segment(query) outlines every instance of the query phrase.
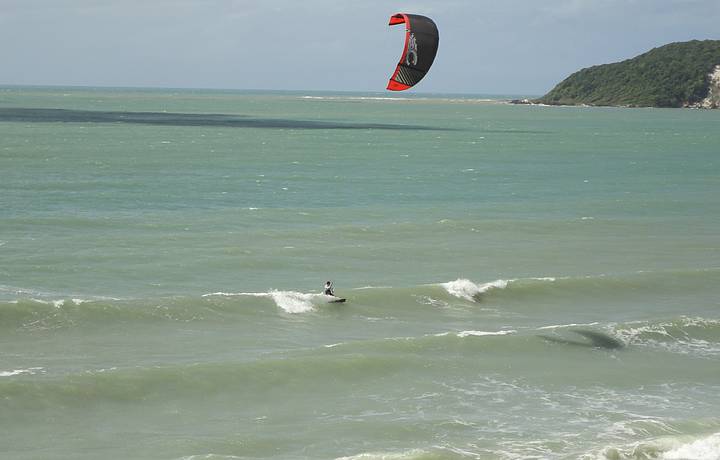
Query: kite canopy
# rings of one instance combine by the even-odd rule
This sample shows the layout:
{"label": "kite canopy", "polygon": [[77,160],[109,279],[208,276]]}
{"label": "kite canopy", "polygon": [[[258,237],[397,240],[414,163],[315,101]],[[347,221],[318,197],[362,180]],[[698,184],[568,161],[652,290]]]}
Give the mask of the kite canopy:
{"label": "kite canopy", "polygon": [[391,16],[389,25],[406,24],[406,30],[405,47],[399,62],[394,73],[390,79],[387,90],[400,91],[408,89],[418,83],[428,72],[436,56],[439,40],[438,30],[434,22],[429,18],[419,15],[399,13]]}

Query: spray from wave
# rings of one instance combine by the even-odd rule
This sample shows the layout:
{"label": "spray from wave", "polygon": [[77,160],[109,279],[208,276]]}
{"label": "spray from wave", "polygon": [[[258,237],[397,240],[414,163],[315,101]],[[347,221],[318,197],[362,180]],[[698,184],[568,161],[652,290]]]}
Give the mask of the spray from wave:
{"label": "spray from wave", "polygon": [[662,458],[669,460],[694,459],[703,460],[720,460],[720,433],[716,433],[708,437],[704,438],[679,446],[664,454]]}
{"label": "spray from wave", "polygon": [[492,282],[481,284],[477,284],[467,279],[458,279],[453,281],[440,284],[450,295],[470,301],[478,301],[481,295],[492,289],[505,289],[511,281],[505,280],[497,280]]}
{"label": "spray from wave", "polygon": [[286,312],[291,314],[311,312],[315,310],[316,304],[321,303],[324,297],[324,294],[312,293],[305,293],[293,291],[282,291],[273,290],[263,293],[242,292],[238,293],[215,292],[210,294],[206,294],[202,297],[218,296],[231,297],[255,297],[268,298],[272,299],[277,306]]}
{"label": "spray from wave", "polygon": [[451,295],[466,300],[475,302],[480,301],[483,295],[493,290],[500,290],[508,288],[511,284],[523,282],[553,282],[557,279],[553,277],[537,277],[539,278],[519,279],[500,279],[485,283],[476,283],[470,280],[462,278],[439,284]]}
{"label": "spray from wave", "polygon": [[607,447],[602,453],[600,458],[615,460],[643,460],[648,459],[671,460],[720,460],[720,433],[715,433],[709,436],[696,439],[690,439],[686,436],[674,437],[665,437],[621,447]]}

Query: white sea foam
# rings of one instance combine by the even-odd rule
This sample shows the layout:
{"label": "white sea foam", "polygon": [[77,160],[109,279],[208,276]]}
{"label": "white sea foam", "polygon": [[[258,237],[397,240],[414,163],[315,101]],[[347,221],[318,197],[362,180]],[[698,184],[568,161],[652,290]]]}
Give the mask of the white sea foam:
{"label": "white sea foam", "polygon": [[[97,296],[91,295],[84,298],[80,298],[77,293],[70,293],[48,292],[9,286],[4,285],[0,285],[0,293],[7,293],[27,299],[37,303],[52,305],[56,307],[61,307],[68,301],[76,305],[97,301],[120,301],[124,299],[114,297],[104,296]],[[13,303],[17,303],[16,299]],[[61,297],[65,298],[59,299]]]}
{"label": "white sea foam", "polygon": [[116,371],[119,368],[115,367],[112,367],[108,368],[102,368],[98,370],[97,370],[93,372],[99,373],[103,373]]}
{"label": "white sea foam", "polygon": [[217,292],[205,294],[201,297],[210,297],[214,296],[229,297],[241,296],[262,297],[270,297],[270,293],[263,293],[243,292],[235,293],[229,292],[225,292],[219,291],[221,292]]}
{"label": "white sea foam", "polygon": [[495,289],[504,289],[513,283],[533,281],[546,282],[553,282],[558,279],[554,277],[531,277],[533,278],[515,279],[500,279],[490,282],[477,284],[467,279],[460,279],[440,284],[450,294],[456,297],[472,301],[476,301],[478,296]]}
{"label": "white sea foam", "polygon": [[[92,302],[94,300],[77,298],[67,299],[45,300],[36,298],[32,298],[29,300],[42,304],[48,305],[52,305],[56,308],[60,308],[68,304],[68,302],[77,306],[86,303]],[[103,297],[97,299],[108,300],[121,300],[114,298],[107,298]]]}
{"label": "white sea foam", "polygon": [[660,348],[673,353],[698,355],[703,356],[716,356],[720,354],[720,343],[703,339],[693,335],[692,329],[720,328],[720,320],[693,317],[682,317],[677,320],[660,322],[655,323],[642,321],[628,323],[619,328],[614,332],[623,338],[623,342]]}
{"label": "white sea foam", "polygon": [[322,294],[312,294],[289,291],[271,291],[270,295],[277,305],[279,307],[289,313],[302,313],[314,310],[313,300],[317,300]]}
{"label": "white sea foam", "polygon": [[682,445],[663,454],[662,459],[671,460],[691,459],[696,460],[720,460],[720,432],[713,435]]}
{"label": "white sea foam", "polygon": [[302,313],[314,310],[314,302],[323,301],[325,296],[323,294],[311,293],[304,293],[292,291],[284,291],[270,290],[272,291],[262,293],[250,292],[241,292],[237,293],[223,292],[216,292],[202,295],[205,297],[219,296],[224,297],[256,297],[271,298],[278,307],[289,313]]}
{"label": "white sea foam", "polygon": [[[183,457],[179,460],[232,460],[244,458],[245,457],[240,457],[232,455],[212,454],[202,454],[198,455],[194,455]],[[258,420],[260,419],[255,419]]]}
{"label": "white sea foam", "polygon": [[426,456],[428,452],[418,449],[414,449],[403,452],[368,452],[350,456],[339,457],[334,460],[409,460],[415,458],[420,458]]}
{"label": "white sea foam", "polygon": [[492,282],[481,284],[477,284],[467,279],[458,279],[453,281],[442,283],[441,286],[450,294],[456,297],[472,301],[474,301],[477,296],[486,292],[492,289],[505,289],[510,281],[506,280],[497,280]]}
{"label": "white sea foam", "polygon": [[0,371],[0,377],[8,377],[25,374],[30,375],[36,374],[39,371],[41,371],[45,368],[39,367],[35,367],[31,368],[25,369],[20,369],[9,371]]}
{"label": "white sea foam", "polygon": [[[614,422],[607,430],[614,435],[629,436],[635,438],[646,438],[658,433],[679,434],[678,430],[669,422],[649,416],[632,413],[626,413],[631,419]],[[612,397],[611,400],[617,400],[619,397]]]}
{"label": "white sea foam", "polygon": [[[529,278],[530,280],[537,281],[542,281],[553,282],[557,280],[557,278],[555,277],[532,277],[534,278]],[[517,280],[512,280],[515,281]]]}
{"label": "white sea foam", "polygon": [[469,331],[464,331],[457,333],[457,336],[461,338],[472,336],[502,336],[515,333],[518,331],[512,330],[507,330],[492,332],[485,331],[467,330]]}
{"label": "white sea foam", "polygon": [[598,458],[605,459],[618,459],[653,458],[661,460],[720,460],[720,433],[716,433],[699,439],[690,440],[688,436],[674,437],[663,437],[622,447],[608,447],[603,450]]}
{"label": "white sea foam", "polygon": [[302,97],[302,99],[315,100],[343,101],[363,101],[367,100],[372,101],[405,101],[414,100],[410,98],[396,97],[368,96],[311,96],[307,95]]}
{"label": "white sea foam", "polygon": [[28,373],[28,371],[23,369],[23,370],[4,371],[0,371],[0,377],[8,377],[21,374]]}
{"label": "white sea foam", "polygon": [[598,322],[594,322],[590,323],[576,323],[562,324],[546,326],[540,327],[536,329],[540,330],[554,329],[561,328],[575,327],[582,326],[595,326],[599,324]]}

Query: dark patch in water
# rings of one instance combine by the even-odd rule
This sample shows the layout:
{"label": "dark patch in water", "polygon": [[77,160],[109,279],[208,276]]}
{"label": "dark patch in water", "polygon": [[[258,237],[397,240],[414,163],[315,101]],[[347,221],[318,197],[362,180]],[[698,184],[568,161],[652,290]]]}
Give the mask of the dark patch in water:
{"label": "dark patch in water", "polygon": [[0,108],[0,122],[50,123],[54,122],[73,123],[123,123],[168,126],[219,127],[242,128],[299,129],[369,129],[392,130],[449,130],[445,128],[438,128],[425,126],[346,122],[301,120],[289,119],[255,118],[242,115],[150,112],[96,111],[41,108]]}
{"label": "dark patch in water", "polygon": [[545,335],[538,335],[543,339],[551,342],[570,345],[594,348],[615,349],[623,348],[626,345],[621,341],[607,334],[597,331],[577,329],[573,329],[570,331],[584,337],[589,340],[587,341],[574,340]]}

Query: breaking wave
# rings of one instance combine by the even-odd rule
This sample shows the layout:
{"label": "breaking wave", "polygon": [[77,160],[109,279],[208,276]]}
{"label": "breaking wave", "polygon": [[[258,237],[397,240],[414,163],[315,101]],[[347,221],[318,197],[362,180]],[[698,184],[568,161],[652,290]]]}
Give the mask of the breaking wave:
{"label": "breaking wave", "polygon": [[477,300],[480,295],[487,292],[492,289],[505,289],[511,281],[505,280],[497,280],[492,282],[477,284],[467,279],[458,279],[453,281],[442,283],[441,286],[451,295],[463,299],[471,301]]}
{"label": "breaking wave", "polygon": [[667,436],[620,447],[606,447],[597,458],[605,460],[644,460],[648,459],[669,460],[720,460],[720,432],[700,437],[688,436]]}
{"label": "breaking wave", "polygon": [[230,293],[218,292],[204,295],[203,297],[217,296],[230,297],[256,297],[272,299],[277,306],[288,313],[303,313],[315,310],[316,306],[320,304],[327,303],[326,296],[318,293],[307,293],[292,291],[280,291],[272,290],[265,293],[248,293],[244,292],[238,293]]}
{"label": "breaking wave", "polygon": [[614,333],[629,345],[636,344],[657,348],[673,353],[698,355],[703,356],[720,356],[720,320],[695,317],[683,316],[675,319],[654,321],[638,321],[621,324],[614,326]]}

